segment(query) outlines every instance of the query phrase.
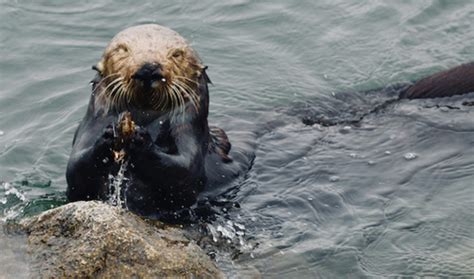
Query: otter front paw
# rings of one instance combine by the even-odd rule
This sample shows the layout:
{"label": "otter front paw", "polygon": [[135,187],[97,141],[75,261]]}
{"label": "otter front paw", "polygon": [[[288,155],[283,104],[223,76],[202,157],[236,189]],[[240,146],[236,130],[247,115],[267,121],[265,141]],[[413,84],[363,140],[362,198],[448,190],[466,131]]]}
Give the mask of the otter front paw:
{"label": "otter front paw", "polygon": [[112,125],[108,125],[103,131],[103,132],[100,138],[98,138],[94,146],[94,154],[96,159],[104,163],[105,164],[112,162],[112,156],[113,158],[112,149],[114,141],[114,130]]}
{"label": "otter front paw", "polygon": [[146,129],[140,127],[136,127],[134,132],[131,138],[130,144],[128,150],[129,154],[135,159],[140,158],[143,153],[149,151],[153,144],[153,142],[150,135]]}

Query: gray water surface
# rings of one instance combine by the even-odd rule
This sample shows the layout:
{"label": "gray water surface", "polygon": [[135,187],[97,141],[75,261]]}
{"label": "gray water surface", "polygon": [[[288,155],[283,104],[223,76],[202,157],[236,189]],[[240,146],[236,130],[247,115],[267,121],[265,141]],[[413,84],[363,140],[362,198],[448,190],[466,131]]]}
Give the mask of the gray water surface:
{"label": "gray water surface", "polygon": [[[348,118],[391,97],[385,92],[376,95],[363,92],[393,84],[408,82],[474,59],[474,4],[470,1],[284,1],[98,1],[0,1],[0,217],[2,221],[31,215],[64,203],[66,184],[64,174],[74,132],[85,112],[90,92],[89,82],[94,74],[89,68],[98,61],[106,44],[120,30],[136,24],[157,23],[173,28],[189,40],[209,67],[211,103],[209,121],[227,130],[236,146],[250,134],[256,135],[256,158],[252,169],[240,180],[234,199],[242,207],[230,214],[246,227],[247,241],[255,245],[235,259],[223,259],[219,263],[229,276],[240,277],[259,272],[264,278],[315,278],[417,276],[474,277],[474,107],[462,105],[463,101],[474,101],[474,95],[434,100],[401,101],[365,118],[358,126],[305,126],[300,119],[309,112],[332,118]],[[22,242],[0,233],[0,277],[26,274]]]}

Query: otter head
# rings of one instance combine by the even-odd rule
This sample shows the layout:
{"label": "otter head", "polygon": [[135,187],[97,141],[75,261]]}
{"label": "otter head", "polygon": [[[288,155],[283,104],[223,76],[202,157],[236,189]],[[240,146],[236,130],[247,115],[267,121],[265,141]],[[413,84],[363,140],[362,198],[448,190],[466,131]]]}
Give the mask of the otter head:
{"label": "otter head", "polygon": [[133,107],[165,111],[184,107],[189,104],[198,111],[200,100],[198,86],[202,75],[208,81],[204,67],[197,55],[185,40],[179,34],[172,30],[155,24],[149,24],[132,27],[118,33],[108,45],[99,63],[93,67],[98,73],[93,90],[96,97],[96,105],[104,107],[106,111],[113,109],[117,111],[123,111]]}

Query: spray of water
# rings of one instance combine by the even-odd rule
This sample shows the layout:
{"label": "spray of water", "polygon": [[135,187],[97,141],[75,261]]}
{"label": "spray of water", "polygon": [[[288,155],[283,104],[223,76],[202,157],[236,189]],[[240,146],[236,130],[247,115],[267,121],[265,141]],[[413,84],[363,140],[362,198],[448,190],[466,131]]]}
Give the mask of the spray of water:
{"label": "spray of water", "polygon": [[109,197],[108,202],[112,205],[122,207],[126,207],[126,197],[125,193],[128,185],[129,179],[125,175],[128,165],[128,161],[120,163],[120,167],[116,175],[109,174]]}
{"label": "spray of water", "polygon": [[130,112],[125,112],[120,117],[117,125],[117,129],[114,129],[114,133],[115,141],[113,151],[114,164],[118,165],[118,171],[114,174],[109,174],[109,184],[108,182],[109,197],[108,202],[112,205],[126,208],[127,203],[126,200],[126,192],[129,182],[129,178],[125,175],[129,164],[128,161],[128,157],[125,151],[125,147],[130,141],[131,137],[135,130],[135,123],[132,121]]}

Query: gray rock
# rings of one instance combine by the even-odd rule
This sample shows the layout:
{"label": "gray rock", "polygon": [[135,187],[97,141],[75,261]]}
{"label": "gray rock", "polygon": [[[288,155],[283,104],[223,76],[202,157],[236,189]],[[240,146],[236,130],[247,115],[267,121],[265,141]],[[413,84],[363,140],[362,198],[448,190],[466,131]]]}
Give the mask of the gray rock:
{"label": "gray rock", "polygon": [[186,237],[179,228],[165,225],[158,222],[147,221],[127,211],[98,202],[75,202],[45,212],[37,216],[21,221],[20,225],[27,235],[29,251],[32,257],[32,270],[39,273],[39,277],[56,278],[70,277],[79,278],[89,277],[100,278],[122,278],[177,277],[192,278],[196,277],[215,278],[225,277],[213,262],[195,242]]}

